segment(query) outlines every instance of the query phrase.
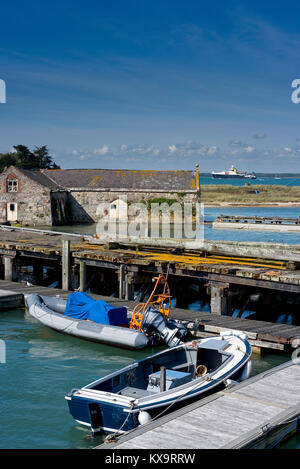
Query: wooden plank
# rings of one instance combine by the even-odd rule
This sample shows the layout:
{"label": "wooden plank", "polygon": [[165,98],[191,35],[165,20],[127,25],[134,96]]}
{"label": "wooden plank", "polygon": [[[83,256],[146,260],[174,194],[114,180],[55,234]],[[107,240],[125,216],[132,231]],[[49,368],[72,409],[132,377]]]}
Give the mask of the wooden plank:
{"label": "wooden plank", "polygon": [[[207,332],[214,332],[218,334],[230,328],[216,326],[212,325],[205,325],[204,329],[206,333]],[[253,333],[248,333],[245,331],[240,331],[236,329],[234,329],[236,332],[247,333],[249,340],[250,338],[255,340],[257,338],[257,334]]]}
{"label": "wooden plank", "polygon": [[274,350],[284,351],[285,349],[285,348],[284,344],[282,344],[274,342],[268,342],[264,340],[251,340],[249,337],[249,342],[252,347],[256,347]]}

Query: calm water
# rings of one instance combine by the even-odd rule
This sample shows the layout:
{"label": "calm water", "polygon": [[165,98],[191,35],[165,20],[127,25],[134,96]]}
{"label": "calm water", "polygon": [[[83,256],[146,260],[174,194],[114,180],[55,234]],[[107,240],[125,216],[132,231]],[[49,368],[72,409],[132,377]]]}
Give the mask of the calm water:
{"label": "calm water", "polygon": [[[286,233],[259,231],[231,230],[220,230],[212,229],[212,225],[205,225],[204,232],[205,239],[212,240],[239,241],[268,242],[291,244],[300,244],[300,233]],[[297,218],[300,214],[300,207],[246,207],[238,208],[234,207],[220,208],[212,208],[206,207],[204,210],[204,217],[205,221],[212,222],[218,215],[239,215],[276,217],[286,217]],[[88,225],[83,225],[64,226],[54,227],[44,227],[45,229],[62,232],[84,234],[92,235],[96,233],[97,228],[97,224],[92,224]]]}
{"label": "calm water", "polygon": [[[103,436],[91,438],[88,430],[76,424],[70,415],[64,396],[73,388],[82,386],[95,379],[154,352],[151,348],[141,351],[128,351],[83,341],[59,334],[41,325],[22,310],[0,313],[0,338],[6,342],[6,364],[0,364],[0,387],[1,391],[0,412],[0,448],[91,448],[103,442]],[[300,234],[287,233],[253,232],[222,230],[214,230],[209,226],[205,226],[205,239],[240,241],[261,241],[294,244],[300,244]],[[300,207],[277,208],[205,208],[205,220],[211,221],[221,214],[278,216],[299,217]],[[269,353],[259,358],[254,357],[253,375],[259,373],[290,359],[286,354]],[[82,234],[92,234],[96,232],[96,224],[90,225],[52,228],[57,231],[74,232]],[[300,179],[267,179],[254,181],[255,184],[300,185]],[[279,448],[300,448],[300,434],[283,444]],[[209,178],[202,178],[201,184],[224,184],[224,181],[213,180]],[[245,181],[234,181],[229,184],[245,185]]]}
{"label": "calm water", "polygon": [[[0,448],[12,449],[19,448],[49,449],[92,448],[103,441],[103,436],[90,437],[88,430],[78,425],[70,415],[64,395],[74,388],[83,386],[93,380],[154,352],[152,348],[141,351],[128,351],[92,343],[62,335],[45,327],[22,310],[0,313],[0,324],[1,338],[6,343],[6,364],[0,364],[0,387],[1,391],[0,412]],[[288,355],[268,354],[262,358],[254,360],[253,374],[259,373],[290,359]]]}
{"label": "calm water", "polygon": [[200,185],[224,185],[241,186],[250,185],[270,185],[293,186],[300,186],[300,178],[293,177],[289,178],[272,178],[264,177],[266,178],[259,177],[255,180],[236,179],[214,179],[211,177],[200,177]]}
{"label": "calm water", "polygon": [[0,433],[0,448],[89,448],[101,443],[103,437],[90,438],[88,431],[78,425],[69,414],[67,402],[63,396],[73,388],[80,387],[100,376],[105,375],[155,351],[151,347],[142,352],[128,351],[88,342],[62,335],[43,326],[22,309],[8,312],[0,313],[0,321],[1,339],[5,341],[6,347],[6,364],[0,364],[0,386],[1,390],[0,413],[1,428]]}

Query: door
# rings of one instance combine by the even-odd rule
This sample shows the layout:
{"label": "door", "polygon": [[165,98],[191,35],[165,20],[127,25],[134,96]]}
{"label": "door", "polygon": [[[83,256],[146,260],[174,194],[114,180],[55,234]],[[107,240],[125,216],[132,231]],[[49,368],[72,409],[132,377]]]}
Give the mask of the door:
{"label": "door", "polygon": [[17,203],[7,203],[7,221],[9,221],[13,222],[17,221],[18,217],[18,207]]}

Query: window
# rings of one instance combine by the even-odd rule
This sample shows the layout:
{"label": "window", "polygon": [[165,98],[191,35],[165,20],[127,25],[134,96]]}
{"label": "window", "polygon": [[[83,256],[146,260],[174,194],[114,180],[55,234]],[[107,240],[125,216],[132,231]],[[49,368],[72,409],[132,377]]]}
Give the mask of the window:
{"label": "window", "polygon": [[10,211],[15,211],[15,204],[10,204]]}
{"label": "window", "polygon": [[18,180],[16,179],[8,179],[7,182],[7,192],[18,192]]}

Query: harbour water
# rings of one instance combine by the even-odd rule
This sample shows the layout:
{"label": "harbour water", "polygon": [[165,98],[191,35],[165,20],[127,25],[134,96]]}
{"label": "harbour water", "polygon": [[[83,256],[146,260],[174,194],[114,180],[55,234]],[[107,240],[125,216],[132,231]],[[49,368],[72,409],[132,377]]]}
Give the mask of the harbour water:
{"label": "harbour water", "polygon": [[215,179],[211,177],[203,177],[202,178],[200,174],[200,183],[202,186],[209,185],[230,185],[234,186],[257,185],[261,185],[294,186],[300,186],[300,177],[263,177],[258,175],[257,179],[253,180],[245,179]]}
{"label": "harbour water", "polygon": [[[88,342],[62,335],[45,327],[29,316],[24,309],[0,313],[0,337],[6,347],[6,363],[0,363],[0,388],[1,392],[0,411],[0,448],[67,448],[91,448],[103,442],[103,435],[91,437],[88,429],[76,424],[70,415],[64,396],[73,388],[81,387],[95,379],[156,351],[151,348],[141,351],[128,351]],[[245,231],[215,230],[208,224],[205,228],[205,239],[239,241],[261,241],[294,244],[300,244],[300,234],[256,231],[250,232]],[[205,221],[212,221],[220,214],[277,216],[299,217],[300,207],[255,207],[251,208],[205,208]],[[253,375],[290,360],[290,355],[279,353],[267,353],[260,357],[254,356]],[[96,230],[96,225],[71,226],[52,228],[58,231],[75,232],[83,234],[93,234]],[[300,434],[282,444],[279,448],[300,449]],[[300,185],[300,179],[296,179],[292,185]],[[274,180],[277,184],[283,181]]]}
{"label": "harbour water", "polygon": [[[47,328],[34,319],[23,309],[0,313],[1,339],[5,341],[6,349],[6,363],[0,363],[0,392],[1,396],[0,407],[0,448],[12,449],[25,448],[44,449],[92,448],[103,442],[103,435],[91,437],[89,430],[77,424],[69,414],[67,402],[64,397],[71,389],[83,386],[97,378],[159,350],[151,348],[141,351],[127,351],[85,341],[60,334]],[[260,357],[254,356],[252,373],[257,374],[291,359],[287,354],[269,353]]]}
{"label": "harbour water", "polygon": [[[269,242],[291,244],[300,244],[300,233],[296,233],[288,232],[284,233],[276,232],[236,230],[225,229],[225,230],[213,229],[210,223],[204,226],[204,235],[205,239],[212,240],[237,241],[262,242]],[[300,206],[298,207],[217,207],[219,208],[204,207],[204,220],[207,222],[213,222],[217,216],[222,215],[260,216],[273,217],[285,217],[298,218],[300,215]],[[74,233],[92,235],[97,232],[97,224],[50,227],[40,227],[50,230],[69,233]]]}

